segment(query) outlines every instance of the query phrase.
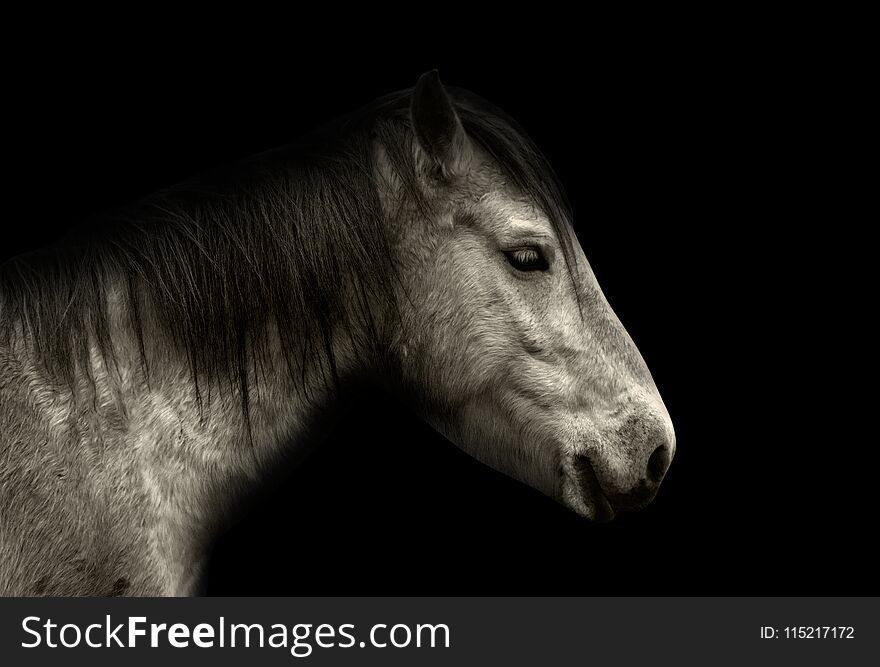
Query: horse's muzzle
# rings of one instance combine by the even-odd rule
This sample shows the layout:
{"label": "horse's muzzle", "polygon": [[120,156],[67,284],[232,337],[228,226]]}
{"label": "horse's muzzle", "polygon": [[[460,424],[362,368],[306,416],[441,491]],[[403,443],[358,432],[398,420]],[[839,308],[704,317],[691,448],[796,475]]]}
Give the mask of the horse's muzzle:
{"label": "horse's muzzle", "polygon": [[674,452],[674,444],[664,436],[652,442],[653,449],[644,465],[621,469],[604,460],[596,453],[583,454],[573,457],[572,465],[582,496],[587,503],[593,506],[597,521],[609,520],[615,516],[618,511],[632,511],[642,509],[653,500],[670,465]]}

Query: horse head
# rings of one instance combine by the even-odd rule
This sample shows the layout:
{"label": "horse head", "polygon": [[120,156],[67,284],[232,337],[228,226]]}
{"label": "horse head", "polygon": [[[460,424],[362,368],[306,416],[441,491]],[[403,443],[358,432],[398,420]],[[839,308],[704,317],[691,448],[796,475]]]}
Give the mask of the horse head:
{"label": "horse head", "polygon": [[433,72],[421,77],[412,94],[409,110],[413,179],[421,205],[408,202],[406,180],[388,157],[388,147],[380,145],[376,155],[384,205],[394,232],[397,268],[400,274],[402,325],[392,347],[402,382],[420,414],[441,433],[482,462],[549,495],[584,517],[600,521],[612,519],[618,510],[641,509],[653,499],[674,455],[675,437],[671,420],[643,358],[606,300],[573,231],[561,191],[544,159],[515,125],[499,116],[475,121],[465,93],[445,88]]}

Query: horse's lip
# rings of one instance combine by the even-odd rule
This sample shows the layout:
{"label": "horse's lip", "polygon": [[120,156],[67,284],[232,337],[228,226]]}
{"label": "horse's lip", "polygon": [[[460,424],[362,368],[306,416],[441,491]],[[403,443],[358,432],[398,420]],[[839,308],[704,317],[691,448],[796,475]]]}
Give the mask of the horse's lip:
{"label": "horse's lip", "polygon": [[580,483],[582,489],[586,488],[589,492],[589,499],[592,505],[594,515],[593,520],[599,522],[608,522],[615,518],[616,514],[616,510],[609,499],[605,494],[599,482],[591,462],[587,456],[580,457],[576,468]]}
{"label": "horse's lip", "polygon": [[598,522],[608,522],[614,519],[617,513],[612,504],[600,489],[598,494],[598,498],[594,498],[595,520]]}

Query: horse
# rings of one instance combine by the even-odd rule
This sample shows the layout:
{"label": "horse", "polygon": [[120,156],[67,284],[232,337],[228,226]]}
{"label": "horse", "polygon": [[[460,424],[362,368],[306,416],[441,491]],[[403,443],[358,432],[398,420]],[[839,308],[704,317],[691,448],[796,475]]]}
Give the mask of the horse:
{"label": "horse", "polygon": [[574,234],[571,211],[559,180],[538,148],[511,117],[473,93],[443,85],[435,71],[422,75],[413,88],[386,96],[294,142],[146,197],[94,220],[51,246],[14,258],[0,266],[0,594],[24,596],[198,595],[206,557],[226,515],[284,459],[321,431],[346,387],[365,385],[388,389],[437,431],[478,460],[542,492],[588,520],[609,521],[621,510],[638,510],[652,501],[675,453],[673,425],[646,364],[606,300]]}

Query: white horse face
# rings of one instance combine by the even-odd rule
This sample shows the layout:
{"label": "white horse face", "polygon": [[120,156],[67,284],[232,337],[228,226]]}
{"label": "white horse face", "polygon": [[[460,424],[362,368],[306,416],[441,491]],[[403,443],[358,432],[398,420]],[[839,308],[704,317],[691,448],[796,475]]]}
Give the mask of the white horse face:
{"label": "white horse face", "polygon": [[[671,421],[643,359],[607,302],[570,228],[554,225],[534,203],[508,188],[489,158],[462,136],[428,138],[446,109],[434,110],[424,128],[417,101],[421,94],[429,104],[437,105],[439,80],[423,78],[415,92],[412,120],[426,161],[432,160],[455,176],[440,186],[425,179],[425,187],[443,188],[436,218],[402,225],[407,231],[402,265],[407,294],[403,335],[397,345],[405,378],[428,387],[419,401],[425,418],[452,441],[483,462],[555,498],[584,517],[608,521],[619,509],[637,509],[651,502],[673,457],[675,442]],[[559,228],[568,234],[575,254],[566,261]],[[429,152],[438,145],[448,147],[440,160]],[[464,132],[452,111],[452,133]]]}

